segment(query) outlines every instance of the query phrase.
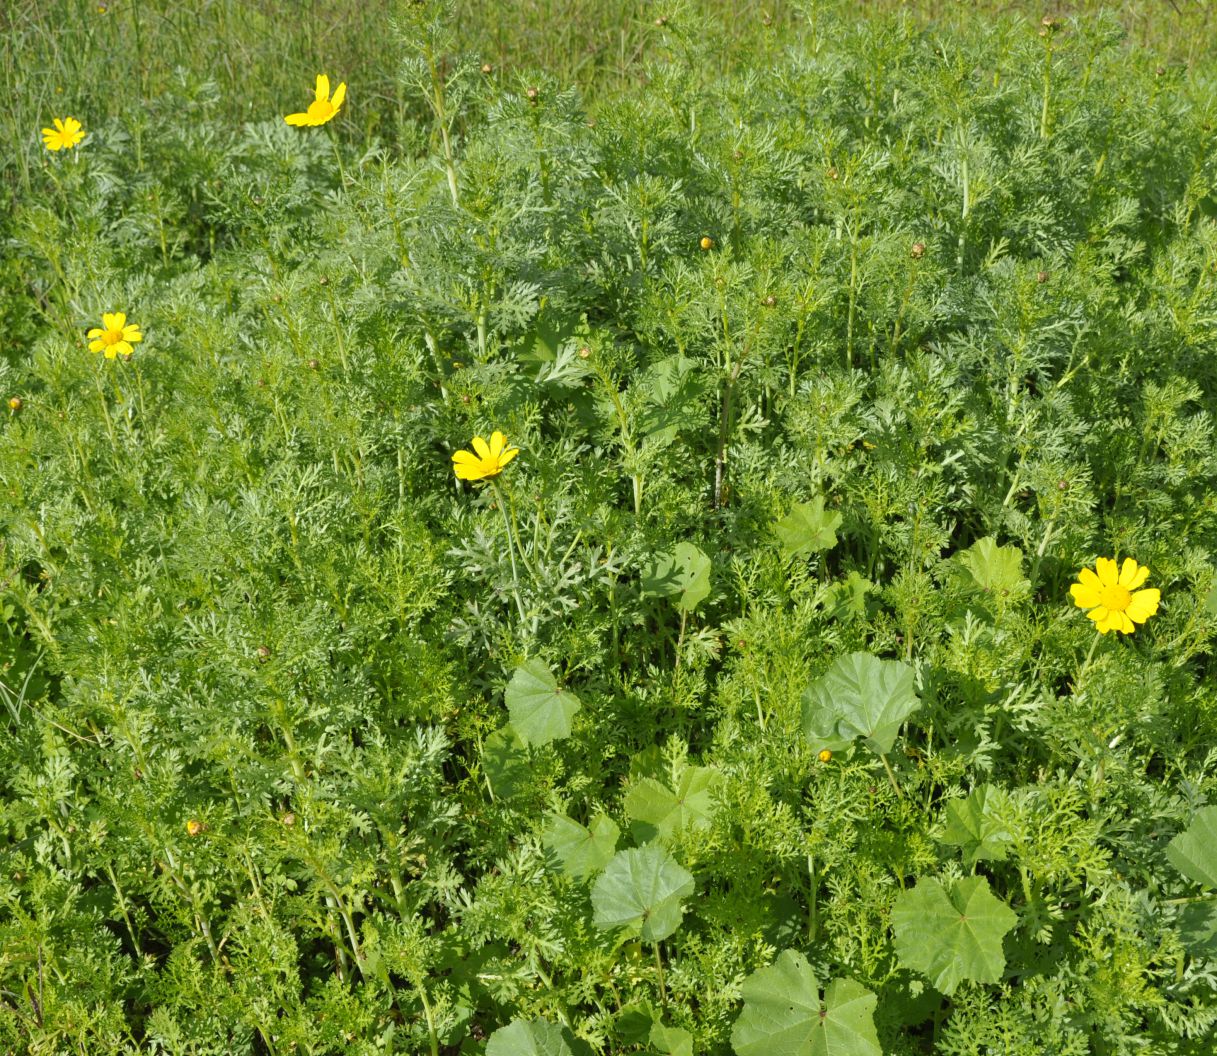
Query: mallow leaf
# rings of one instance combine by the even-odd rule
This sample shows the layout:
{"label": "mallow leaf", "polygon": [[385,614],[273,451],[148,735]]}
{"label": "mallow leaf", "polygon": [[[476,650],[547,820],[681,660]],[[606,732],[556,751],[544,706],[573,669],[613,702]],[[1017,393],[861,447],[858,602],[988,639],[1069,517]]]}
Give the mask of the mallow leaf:
{"label": "mallow leaf", "polygon": [[914,689],[914,672],[910,666],[900,661],[882,660],[867,653],[856,652],[837,659],[824,674],[805,690],[802,699],[802,723],[804,734],[814,750],[842,750],[858,737],[863,737],[869,748],[882,755],[890,752],[901,724],[921,705]]}
{"label": "mallow leaf", "polygon": [[487,1041],[486,1056],[573,1056],[572,1050],[565,1039],[561,1027],[542,1019],[532,1021],[516,1020],[494,1032]]}
{"label": "mallow leaf", "polygon": [[836,529],[842,524],[842,514],[835,512],[825,512],[823,496],[818,495],[809,502],[796,504],[788,514],[776,523],[774,530],[783,552],[789,557],[793,557],[830,549],[837,544]]}
{"label": "mallow leaf", "polygon": [[1166,858],[1184,876],[1208,888],[1217,889],[1217,806],[1209,806],[1198,811],[1187,829],[1173,838],[1166,848]]}
{"label": "mallow leaf", "polygon": [[595,926],[605,930],[623,927],[638,928],[640,936],[646,942],[657,942],[672,934],[680,925],[683,915],[682,900],[692,894],[695,886],[693,876],[679,864],[664,847],[652,845],[617,852],[597,879],[591,892]]}
{"label": "mallow leaf", "polygon": [[711,767],[689,766],[682,772],[675,791],[654,778],[645,778],[632,787],[625,800],[625,812],[634,822],[630,829],[638,842],[648,842],[654,839],[667,840],[687,827],[706,829],[710,826],[715,808],[713,793],[721,782],[721,772]]}
{"label": "mallow leaf", "polygon": [[794,950],[785,950],[770,967],[760,969],[747,978],[740,989],[745,1006],[732,1031],[731,1043],[738,1056],[882,1056],[873,1020],[877,996],[856,982],[846,979],[830,981],[821,998],[820,985],[804,955]]}
{"label": "mallow leaf", "polygon": [[681,1028],[671,1026],[667,1026],[660,1022],[656,1022],[651,1028],[648,1039],[651,1046],[662,1056],[693,1056],[693,1037],[689,1032]]}
{"label": "mallow leaf", "polygon": [[979,540],[966,550],[958,554],[956,558],[968,581],[968,585],[999,598],[1021,595],[1030,589],[1030,584],[1022,575],[1023,552],[1017,547],[1005,547],[998,545],[994,537],[986,537]]}
{"label": "mallow leaf", "polygon": [[711,562],[705,553],[691,543],[683,542],[678,544],[672,552],[657,554],[651,557],[641,571],[642,595],[649,597],[673,597],[677,611],[688,612],[696,608],[710,593],[710,576]]}
{"label": "mallow leaf", "polygon": [[550,816],[542,834],[543,845],[565,875],[578,879],[586,878],[603,868],[613,856],[619,835],[619,827],[606,815],[598,815],[587,828],[565,815],[555,814]]}
{"label": "mallow leaf", "polygon": [[1009,794],[998,786],[983,784],[978,786],[963,800],[951,800],[946,807],[946,826],[940,842],[962,847],[965,864],[970,867],[979,859],[1000,861],[1005,859],[1007,846],[1013,837],[1003,819],[1009,816],[1011,809]]}
{"label": "mallow leaf", "polygon": [[542,660],[535,658],[527,661],[516,669],[506,689],[505,696],[512,726],[527,745],[537,746],[570,736],[571,721],[582,705],[573,693],[559,687],[557,681]]}
{"label": "mallow leaf", "polygon": [[897,898],[892,911],[895,951],[900,964],[923,975],[941,992],[949,996],[963,979],[986,983],[998,982],[1006,964],[1002,941],[1018,920],[1015,913],[991,893],[987,879],[978,875],[954,881],[949,892],[937,879],[922,878],[912,890],[903,891]]}

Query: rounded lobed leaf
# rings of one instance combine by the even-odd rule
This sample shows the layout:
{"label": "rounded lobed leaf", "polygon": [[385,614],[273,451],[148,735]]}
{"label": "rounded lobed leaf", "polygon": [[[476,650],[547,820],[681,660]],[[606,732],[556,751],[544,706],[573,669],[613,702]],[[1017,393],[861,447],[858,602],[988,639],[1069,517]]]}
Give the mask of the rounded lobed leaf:
{"label": "rounded lobed leaf", "polygon": [[679,864],[665,848],[657,845],[617,852],[597,879],[591,893],[595,926],[605,930],[622,927],[637,927],[642,940],[652,942],[662,940],[677,930],[683,917],[682,899],[692,894],[695,888],[693,876]]}

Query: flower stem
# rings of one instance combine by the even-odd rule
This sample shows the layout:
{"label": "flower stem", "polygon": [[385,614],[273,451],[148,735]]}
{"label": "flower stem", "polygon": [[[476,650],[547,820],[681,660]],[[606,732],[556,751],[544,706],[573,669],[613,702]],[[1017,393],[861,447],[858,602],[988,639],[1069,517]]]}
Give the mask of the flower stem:
{"label": "flower stem", "polygon": [[490,478],[490,484],[498,506],[502,514],[508,537],[509,552],[513,581],[513,591],[521,621],[526,620],[526,613],[521,599],[515,551],[516,544],[515,535],[503,492],[496,479]]}

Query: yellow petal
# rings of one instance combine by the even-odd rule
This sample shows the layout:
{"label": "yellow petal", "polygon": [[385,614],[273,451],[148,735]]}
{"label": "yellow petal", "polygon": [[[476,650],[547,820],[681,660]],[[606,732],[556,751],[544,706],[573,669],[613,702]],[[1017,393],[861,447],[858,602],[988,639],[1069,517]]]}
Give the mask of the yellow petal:
{"label": "yellow petal", "polygon": [[1070,593],[1078,607],[1086,609],[1099,605],[1101,598],[1100,588],[1097,582],[1093,585],[1075,583],[1070,588]]}
{"label": "yellow petal", "polygon": [[310,123],[310,119],[306,113],[295,113],[284,116],[285,122],[293,126],[304,126]]}
{"label": "yellow petal", "polygon": [[506,441],[504,436],[501,432],[496,430],[491,435],[489,447],[491,456],[496,457],[500,454],[506,445]]}
{"label": "yellow petal", "polygon": [[114,322],[112,329],[123,331],[126,325],[126,315],[120,312],[113,315]]}
{"label": "yellow petal", "polygon": [[490,449],[485,439],[480,436],[475,436],[472,441],[472,445],[478,456],[484,460],[488,460],[491,456]]}
{"label": "yellow petal", "polygon": [[54,129],[47,127],[43,127],[40,131],[43,136],[49,139],[58,136]]}
{"label": "yellow petal", "polygon": [[1142,623],[1157,612],[1160,599],[1160,591],[1154,588],[1134,592],[1125,612],[1132,620],[1138,623]]}
{"label": "yellow petal", "polygon": [[106,347],[105,346],[104,354],[106,359],[114,359],[117,354],[117,345],[111,345]]}
{"label": "yellow petal", "polygon": [[82,128],[81,123],[73,117],[68,117],[65,122],[65,130],[70,133],[74,133],[78,131]]}
{"label": "yellow petal", "polygon": [[1121,570],[1119,585],[1130,591],[1135,590],[1145,582],[1151,572],[1147,567],[1138,565],[1132,558],[1125,560]]}
{"label": "yellow petal", "polygon": [[127,356],[132,355],[133,349],[131,345],[125,341],[119,341],[112,346],[115,352]]}
{"label": "yellow petal", "polygon": [[93,328],[88,331],[86,336],[91,339],[100,337],[104,331],[99,328]]}
{"label": "yellow petal", "polygon": [[455,472],[458,478],[466,480],[475,481],[483,478],[486,474],[480,463],[476,463],[471,465],[459,465],[455,466]]}
{"label": "yellow petal", "polygon": [[335,90],[333,97],[330,101],[336,112],[343,102],[345,98],[346,90],[346,82],[341,82]]}
{"label": "yellow petal", "polygon": [[1116,586],[1118,581],[1117,567],[1116,562],[1112,559],[1099,557],[1096,561],[1096,571],[1099,579],[1103,586]]}
{"label": "yellow petal", "polygon": [[1086,613],[1087,617],[1097,623],[1101,623],[1105,621],[1109,614],[1109,610],[1105,607],[1100,605],[1094,608],[1090,611]]}
{"label": "yellow petal", "polygon": [[1125,612],[1112,613],[1114,619],[1116,619],[1116,624],[1115,629],[1120,632],[1127,634],[1132,633],[1136,627]]}
{"label": "yellow petal", "polygon": [[137,324],[129,324],[123,328],[123,339],[129,342],[138,342],[142,341],[142,335]]}
{"label": "yellow petal", "polygon": [[107,330],[115,329],[114,321],[116,317],[115,313],[103,313],[102,320],[104,329]]}
{"label": "yellow petal", "polygon": [[471,452],[467,450],[458,450],[452,456],[452,461],[457,464],[479,464],[480,460]]}
{"label": "yellow petal", "polygon": [[315,97],[317,101],[324,101],[328,99],[330,91],[330,86],[328,76],[324,74],[319,74],[316,79],[316,88]]}
{"label": "yellow petal", "polygon": [[1097,587],[1101,586],[1100,580],[1093,570],[1089,568],[1083,568],[1078,575],[1078,580],[1084,585]]}
{"label": "yellow petal", "polygon": [[505,466],[517,456],[519,452],[519,448],[509,448],[500,454],[498,461],[500,469]]}
{"label": "yellow petal", "polygon": [[61,133],[65,132],[66,130],[62,119],[56,118],[52,120],[56,129]]}
{"label": "yellow petal", "polygon": [[94,340],[88,346],[91,351],[96,352],[100,352],[105,347],[103,342],[99,340]]}

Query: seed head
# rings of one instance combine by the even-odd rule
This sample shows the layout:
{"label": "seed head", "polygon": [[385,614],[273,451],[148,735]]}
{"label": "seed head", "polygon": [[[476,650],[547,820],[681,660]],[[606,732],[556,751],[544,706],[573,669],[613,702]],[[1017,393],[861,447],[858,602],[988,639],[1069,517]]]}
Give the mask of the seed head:
{"label": "seed head", "polygon": [[294,826],[296,819],[295,813],[289,811],[282,816],[281,822],[284,826],[289,827]]}
{"label": "seed head", "polygon": [[920,259],[924,256],[925,250],[925,244],[921,242],[915,242],[911,248],[910,254],[913,259]]}
{"label": "seed head", "polygon": [[835,181],[840,177],[837,169],[835,166],[830,166],[826,172],[828,179]]}
{"label": "seed head", "polygon": [[269,660],[272,654],[269,646],[264,644],[258,646],[257,651],[258,661],[264,663]]}
{"label": "seed head", "polygon": [[484,63],[481,67],[481,71],[484,75],[488,75],[492,73],[493,69],[492,65],[488,63]]}
{"label": "seed head", "polygon": [[531,104],[536,105],[539,98],[539,89],[536,87],[529,87],[525,93]]}
{"label": "seed head", "polygon": [[777,298],[772,294],[770,294],[765,297],[763,302],[766,307],[774,307],[777,303]]}
{"label": "seed head", "polygon": [[198,835],[204,830],[205,826],[198,820],[192,818],[187,820],[186,825],[187,832],[190,837],[194,837]]}
{"label": "seed head", "polygon": [[578,357],[585,360],[589,358],[591,353],[589,347],[583,347],[579,349],[578,353]]}
{"label": "seed head", "polygon": [[668,16],[658,16],[654,21],[655,26],[660,27],[665,26],[668,22]]}
{"label": "seed head", "polygon": [[319,360],[312,358],[308,360],[308,364],[309,369],[314,370],[318,370],[320,366]]}
{"label": "seed head", "polygon": [[1037,272],[1036,280],[1040,285],[1048,282],[1050,276],[1048,272],[1043,270]]}

